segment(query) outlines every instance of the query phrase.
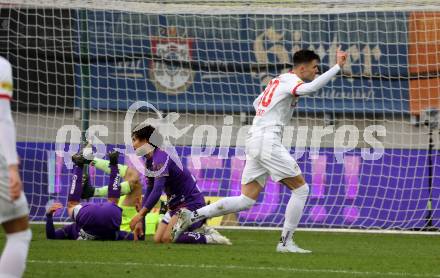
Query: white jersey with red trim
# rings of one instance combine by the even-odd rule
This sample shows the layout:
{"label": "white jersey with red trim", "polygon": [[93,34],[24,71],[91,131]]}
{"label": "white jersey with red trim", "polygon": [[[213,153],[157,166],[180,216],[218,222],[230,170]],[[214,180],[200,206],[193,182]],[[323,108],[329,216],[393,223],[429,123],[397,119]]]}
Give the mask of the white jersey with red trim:
{"label": "white jersey with red trim", "polygon": [[8,60],[0,56],[0,98],[5,98],[10,99],[12,98],[13,86],[12,73],[12,69],[11,65]]}
{"label": "white jersey with red trim", "polygon": [[340,65],[336,65],[309,83],[305,83],[295,74],[291,72],[283,74],[271,80],[264,91],[260,94],[253,104],[256,112],[250,132],[251,133],[257,132],[264,128],[271,127],[278,131],[289,122],[292,116],[294,107],[296,107],[298,96],[312,93],[322,88],[340,71]]}
{"label": "white jersey with red trim", "polygon": [[10,101],[12,97],[12,69],[11,65],[8,60],[0,56],[0,130],[2,133],[0,137],[0,171],[5,171],[7,165],[18,164],[18,159],[16,151],[16,131],[11,112]]}
{"label": "white jersey with red trim", "polygon": [[290,72],[281,75],[271,80],[264,91],[256,99],[253,104],[256,114],[253,120],[251,131],[253,132],[263,128],[272,126],[277,127],[285,126],[290,120],[292,116],[294,107],[296,106],[297,100],[296,90],[300,85],[304,83],[296,74]]}

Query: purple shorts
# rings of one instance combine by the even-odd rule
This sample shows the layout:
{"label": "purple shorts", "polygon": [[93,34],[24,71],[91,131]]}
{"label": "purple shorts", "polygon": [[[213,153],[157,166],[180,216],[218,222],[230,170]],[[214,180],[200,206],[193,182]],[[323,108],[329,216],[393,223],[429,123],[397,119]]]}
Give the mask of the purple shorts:
{"label": "purple shorts", "polygon": [[113,239],[116,235],[117,231],[119,231],[122,219],[122,209],[115,204],[110,202],[97,204],[95,203],[81,203],[82,206],[75,217],[75,221],[79,227],[89,234],[94,236],[98,239]]}
{"label": "purple shorts", "polygon": [[[170,218],[177,214],[181,208],[185,208],[191,211],[194,211],[200,208],[205,206],[206,204],[203,197],[199,199],[189,203],[183,203],[176,208],[168,211],[170,215]],[[204,220],[196,222],[195,223],[191,225],[188,229],[188,231],[192,231],[196,229],[201,227],[204,223]],[[163,222],[167,224],[169,223],[162,221]]]}

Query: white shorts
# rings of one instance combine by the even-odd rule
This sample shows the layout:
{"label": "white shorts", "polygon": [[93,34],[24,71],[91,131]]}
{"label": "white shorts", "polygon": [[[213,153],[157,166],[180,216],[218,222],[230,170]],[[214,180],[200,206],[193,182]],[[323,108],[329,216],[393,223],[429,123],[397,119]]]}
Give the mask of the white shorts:
{"label": "white shorts", "polygon": [[11,220],[20,218],[29,214],[28,205],[27,199],[26,198],[24,192],[22,192],[19,198],[15,201],[11,201],[9,198],[7,199],[3,197],[0,198],[0,223],[4,223]]}
{"label": "white shorts", "polygon": [[28,204],[24,192],[22,192],[19,198],[15,201],[11,201],[9,194],[9,179],[7,167],[5,159],[0,155],[0,223],[4,223],[11,220],[20,218],[24,216],[28,215],[29,211],[28,208]]}
{"label": "white shorts", "polygon": [[246,163],[243,171],[241,184],[247,184],[253,181],[257,181],[260,185],[264,187],[267,178],[269,174],[273,181],[279,182],[282,179],[290,177],[295,177],[302,174],[301,170],[295,160],[290,154],[288,150],[282,145],[280,133],[275,132],[273,133],[264,133],[263,135],[253,136],[249,136],[246,141]]}

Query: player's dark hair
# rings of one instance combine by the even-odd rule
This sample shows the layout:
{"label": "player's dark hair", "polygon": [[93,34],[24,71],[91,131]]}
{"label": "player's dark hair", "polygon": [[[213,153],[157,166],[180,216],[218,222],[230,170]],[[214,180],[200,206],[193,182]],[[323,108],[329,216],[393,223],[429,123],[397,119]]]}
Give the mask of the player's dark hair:
{"label": "player's dark hair", "polygon": [[294,53],[293,59],[293,63],[294,67],[295,67],[301,64],[309,63],[315,60],[318,60],[316,61],[320,62],[320,57],[314,51],[305,49],[303,49]]}
{"label": "player's dark hair", "polygon": [[136,139],[143,140],[148,140],[148,142],[152,145],[157,148],[161,146],[163,141],[163,139],[161,135],[153,126],[149,125],[140,124],[133,129],[132,133],[132,137],[135,137]]}

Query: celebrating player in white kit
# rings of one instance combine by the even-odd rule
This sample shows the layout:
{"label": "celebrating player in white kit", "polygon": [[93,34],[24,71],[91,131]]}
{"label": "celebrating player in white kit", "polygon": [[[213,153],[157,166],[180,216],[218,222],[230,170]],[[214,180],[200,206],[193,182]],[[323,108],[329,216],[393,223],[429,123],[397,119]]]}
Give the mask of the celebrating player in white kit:
{"label": "celebrating player in white kit", "polygon": [[3,250],[0,261],[0,277],[22,277],[25,267],[31,236],[28,220],[28,206],[26,198],[22,189],[22,183],[19,174],[15,138],[15,128],[11,113],[10,100],[12,97],[12,68],[9,62],[0,56],[0,129],[1,133],[0,138],[0,221],[6,233],[6,244]]}
{"label": "celebrating player in white kit", "polygon": [[[242,192],[240,196],[224,198],[217,202],[191,212],[182,208],[179,219],[173,230],[174,237],[178,237],[180,233],[193,223],[202,219],[223,215],[248,209],[254,205],[265,184],[268,174],[275,182],[280,182],[288,187],[292,193],[286,208],[284,223],[280,241],[275,249],[279,252],[310,253],[311,251],[298,247],[293,240],[293,236],[302,215],[309,191],[309,187],[303,178],[301,170],[286,148],[282,144],[282,134],[283,128],[291,119],[298,97],[309,94],[325,86],[339,71],[345,63],[347,54],[339,49],[337,53],[337,64],[316,79],[320,58],[315,52],[308,50],[301,50],[295,53],[293,59],[294,65],[292,71],[281,75],[271,80],[265,89],[253,103],[256,113],[246,141],[246,164],[242,176]],[[312,81],[307,84],[303,81]]]}

